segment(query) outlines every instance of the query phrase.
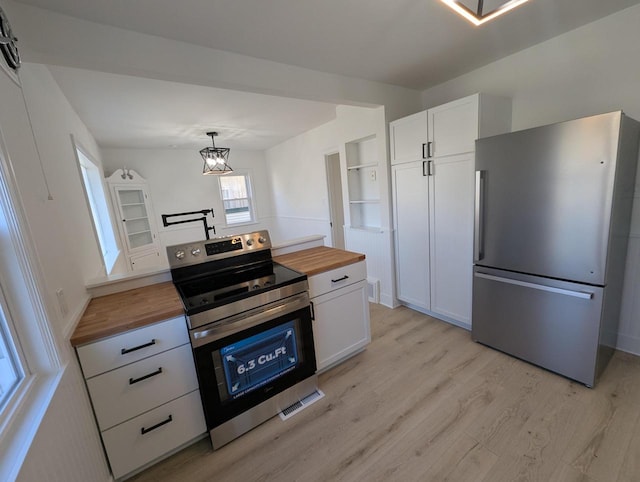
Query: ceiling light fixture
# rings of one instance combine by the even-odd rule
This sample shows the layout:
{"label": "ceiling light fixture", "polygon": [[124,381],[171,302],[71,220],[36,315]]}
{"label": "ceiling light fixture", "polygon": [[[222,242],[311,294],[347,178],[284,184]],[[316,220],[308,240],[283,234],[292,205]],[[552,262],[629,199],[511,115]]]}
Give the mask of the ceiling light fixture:
{"label": "ceiling light fixture", "polygon": [[204,161],[203,171],[203,175],[223,175],[234,171],[228,163],[230,148],[224,148],[216,147],[214,137],[219,134],[216,132],[207,132],[207,135],[212,138],[213,147],[206,147],[199,151]]}
{"label": "ceiling light fixture", "polygon": [[503,14],[527,2],[529,0],[511,0],[488,12],[484,12],[484,0],[464,0],[468,4],[477,4],[475,11],[468,7],[460,0],[440,0],[446,5],[475,25],[478,26]]}

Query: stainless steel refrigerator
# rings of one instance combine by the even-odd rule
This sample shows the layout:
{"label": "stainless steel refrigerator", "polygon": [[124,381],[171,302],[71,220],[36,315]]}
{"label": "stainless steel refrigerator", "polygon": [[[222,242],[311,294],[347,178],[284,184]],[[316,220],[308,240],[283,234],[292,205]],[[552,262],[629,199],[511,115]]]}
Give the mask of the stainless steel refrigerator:
{"label": "stainless steel refrigerator", "polygon": [[476,179],[475,246],[473,280],[472,337],[477,341],[592,387],[608,362],[615,346],[621,299],[638,155],[640,124],[619,111],[476,140]]}

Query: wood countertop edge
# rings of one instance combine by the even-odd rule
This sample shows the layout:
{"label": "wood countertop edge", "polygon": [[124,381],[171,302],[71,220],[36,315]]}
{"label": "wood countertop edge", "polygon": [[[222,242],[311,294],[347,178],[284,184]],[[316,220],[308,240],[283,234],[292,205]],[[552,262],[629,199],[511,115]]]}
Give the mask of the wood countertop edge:
{"label": "wood countertop edge", "polygon": [[121,324],[115,323],[100,329],[97,329],[89,333],[76,333],[70,338],[70,342],[73,347],[77,347],[95,342],[133,330],[145,327],[152,324],[164,321],[171,318],[184,315],[184,309],[181,307],[174,309],[151,314],[131,320]]}
{"label": "wood countertop edge", "polygon": [[[94,298],[88,304],[69,340],[73,347],[84,345],[160,322],[178,316],[184,316],[184,309],[175,286],[170,281],[150,285]],[[137,309],[126,309],[132,303],[137,304]]]}
{"label": "wood countertop edge", "polygon": [[[365,260],[366,256],[363,254],[324,246],[322,247],[316,247],[281,255],[274,257],[274,261],[290,268],[311,276],[336,269]],[[337,253],[339,257],[336,259],[324,259],[327,261],[320,265],[315,261],[310,261],[304,258],[316,256],[325,252],[329,257],[333,253]],[[305,264],[312,264],[311,268],[306,267]]]}

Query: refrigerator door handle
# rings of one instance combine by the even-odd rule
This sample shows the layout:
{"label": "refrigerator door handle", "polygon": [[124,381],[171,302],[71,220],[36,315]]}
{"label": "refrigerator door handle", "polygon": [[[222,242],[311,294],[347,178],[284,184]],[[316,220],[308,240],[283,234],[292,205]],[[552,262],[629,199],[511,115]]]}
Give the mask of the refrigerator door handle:
{"label": "refrigerator door handle", "polygon": [[590,292],[576,291],[559,288],[538,284],[501,277],[491,275],[479,272],[474,274],[476,277],[498,282],[520,286],[524,287],[573,297],[583,299],[592,299],[594,294]]}
{"label": "refrigerator door handle", "polygon": [[484,218],[484,193],[485,175],[486,171],[478,170],[476,173],[475,198],[474,229],[474,261],[481,261],[484,257]]}

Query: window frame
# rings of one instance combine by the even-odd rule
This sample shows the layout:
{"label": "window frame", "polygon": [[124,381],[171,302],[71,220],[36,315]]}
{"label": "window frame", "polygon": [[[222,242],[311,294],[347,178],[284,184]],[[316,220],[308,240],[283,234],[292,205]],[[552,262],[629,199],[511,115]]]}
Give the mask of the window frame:
{"label": "window frame", "polygon": [[51,328],[51,312],[45,304],[45,284],[39,264],[36,250],[31,238],[26,216],[20,200],[18,185],[13,172],[11,160],[6,148],[3,133],[0,127],[0,233],[0,282],[3,292],[3,304],[10,334],[24,376],[6,402],[0,420],[0,480],[14,480],[18,475],[21,467],[62,376],[64,367],[60,345]]}
{"label": "window frame", "polygon": [[[224,227],[229,228],[254,224],[258,224],[258,219],[253,188],[253,184],[251,172],[248,170],[235,170],[228,174],[218,177],[218,190]],[[229,223],[227,219],[227,214],[225,208],[225,201],[243,200],[248,199],[250,220],[233,223]],[[247,193],[247,197],[239,198],[225,199],[223,194],[222,183],[223,178],[228,178],[230,177],[243,177],[245,181],[245,185]]]}
{"label": "window frame", "polygon": [[121,251],[119,244],[117,231],[115,225],[110,202],[100,166],[93,157],[72,135],[71,137],[83,190],[89,211],[95,238],[99,249],[104,270],[107,276],[111,273],[120,255]]}

